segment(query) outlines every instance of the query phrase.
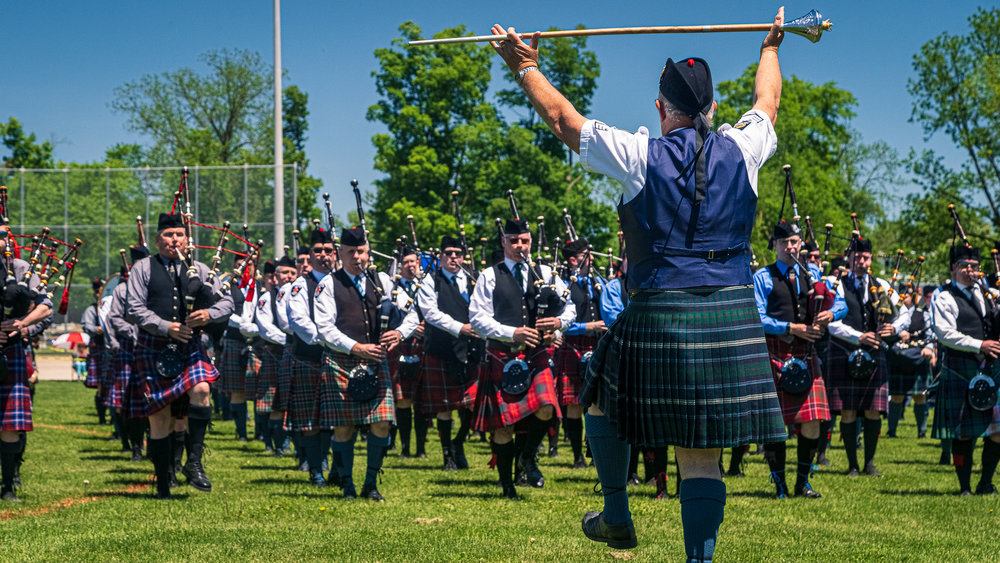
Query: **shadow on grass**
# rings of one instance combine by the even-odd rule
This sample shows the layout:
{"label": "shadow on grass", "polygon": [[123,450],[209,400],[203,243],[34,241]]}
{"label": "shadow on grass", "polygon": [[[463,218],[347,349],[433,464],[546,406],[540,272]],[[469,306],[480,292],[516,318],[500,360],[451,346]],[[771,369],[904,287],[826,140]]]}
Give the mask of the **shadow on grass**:
{"label": "shadow on grass", "polygon": [[302,480],[294,479],[290,477],[285,478],[263,478],[250,480],[249,483],[253,484],[268,485],[287,485],[291,484],[298,485],[308,485],[308,480]]}
{"label": "shadow on grass", "polygon": [[106,461],[127,461],[129,460],[122,455],[93,455],[89,456],[81,456],[81,460]]}
{"label": "shadow on grass", "polygon": [[495,488],[491,488],[486,490],[474,493],[472,492],[461,492],[451,491],[430,493],[428,496],[435,498],[458,498],[475,499],[490,500],[503,498],[501,492]]}
{"label": "shadow on grass", "polygon": [[879,491],[879,494],[885,495],[900,496],[958,496],[958,492],[933,490],[927,489],[917,489],[913,490],[885,490]]}
{"label": "shadow on grass", "polygon": [[116,474],[136,474],[134,473],[146,474],[150,473],[150,469],[148,467],[148,461],[146,468],[140,467],[138,463],[134,466],[130,467],[118,468],[113,468],[106,471],[107,473]]}
{"label": "shadow on grass", "polygon": [[728,492],[726,496],[735,497],[761,498],[766,499],[776,499],[776,494],[772,491],[761,491],[742,491]]}
{"label": "shadow on grass", "polygon": [[107,483],[111,484],[139,486],[141,485],[145,485],[150,483],[149,479],[144,478],[142,479],[116,478],[114,479],[109,479]]}
{"label": "shadow on grass", "polygon": [[488,486],[492,487],[498,483],[495,479],[484,478],[464,480],[454,479],[431,479],[428,483],[441,486],[474,486],[483,487]]}
{"label": "shadow on grass", "polygon": [[438,464],[426,465],[427,464],[419,465],[400,465],[384,465],[385,469],[400,470],[428,470],[433,471],[441,468]]}
{"label": "shadow on grass", "polygon": [[296,468],[278,467],[274,466],[256,465],[247,465],[245,466],[240,466],[240,470],[250,470],[273,471],[292,471]]}

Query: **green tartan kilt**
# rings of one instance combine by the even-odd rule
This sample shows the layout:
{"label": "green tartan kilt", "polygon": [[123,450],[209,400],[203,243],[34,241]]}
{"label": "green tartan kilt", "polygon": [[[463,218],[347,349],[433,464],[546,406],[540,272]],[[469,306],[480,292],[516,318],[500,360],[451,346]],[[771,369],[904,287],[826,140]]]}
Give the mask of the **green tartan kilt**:
{"label": "green tartan kilt", "polygon": [[732,447],[754,443],[784,442],[786,435],[762,328],[751,285],[731,287],[637,292],[597,345],[586,373],[579,401],[584,405],[596,404],[616,426],[619,437],[634,445],[651,447],[676,446],[699,449]]}
{"label": "green tartan kilt", "polygon": [[[932,437],[936,439],[973,439],[996,432],[1000,429],[1000,403],[991,411],[977,411],[970,406],[967,398],[968,382],[980,372],[979,362],[971,358],[955,357],[949,358],[945,350],[935,396],[935,404]],[[1000,362],[993,362],[984,372],[996,382],[1000,382]]]}

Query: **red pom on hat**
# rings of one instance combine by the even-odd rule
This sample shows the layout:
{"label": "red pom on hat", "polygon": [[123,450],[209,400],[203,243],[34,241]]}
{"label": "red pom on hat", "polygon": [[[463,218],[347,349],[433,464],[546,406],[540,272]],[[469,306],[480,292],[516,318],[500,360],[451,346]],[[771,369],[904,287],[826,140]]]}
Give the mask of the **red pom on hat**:
{"label": "red pom on hat", "polygon": [[689,58],[687,61],[687,65],[690,67],[693,67],[694,65],[694,60]]}

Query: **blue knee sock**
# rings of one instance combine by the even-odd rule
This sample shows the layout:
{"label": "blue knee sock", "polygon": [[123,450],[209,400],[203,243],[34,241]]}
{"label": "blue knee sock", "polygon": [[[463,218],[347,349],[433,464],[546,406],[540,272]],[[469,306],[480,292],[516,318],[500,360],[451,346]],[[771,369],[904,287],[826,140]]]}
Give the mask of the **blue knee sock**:
{"label": "blue knee sock", "polygon": [[353,472],[355,435],[348,441],[344,442],[334,441],[332,445],[334,465],[342,481],[342,485],[345,490],[354,487],[353,480]]}
{"label": "blue knee sock", "polygon": [[364,484],[365,488],[375,488],[377,485],[377,479],[378,475],[381,470],[386,449],[388,448],[390,441],[389,436],[382,438],[378,437],[373,434],[369,434],[367,442],[367,467]]}
{"label": "blue knee sock", "polygon": [[310,475],[321,474],[321,465],[322,457],[318,434],[312,435],[304,435],[299,439],[308,462]]}
{"label": "blue knee sock", "polygon": [[726,485],[720,480],[701,478],[688,478],[681,481],[680,490],[681,516],[682,520],[686,553],[688,562],[710,561],[713,557],[719,526],[723,520],[726,497]]}
{"label": "blue knee sock", "polygon": [[604,496],[604,506],[603,515],[606,522],[610,524],[623,524],[631,522],[631,516],[628,505],[628,496],[626,491],[630,454],[630,445],[619,439],[616,430],[604,416],[598,416],[587,413],[585,417],[586,429],[588,438]]}

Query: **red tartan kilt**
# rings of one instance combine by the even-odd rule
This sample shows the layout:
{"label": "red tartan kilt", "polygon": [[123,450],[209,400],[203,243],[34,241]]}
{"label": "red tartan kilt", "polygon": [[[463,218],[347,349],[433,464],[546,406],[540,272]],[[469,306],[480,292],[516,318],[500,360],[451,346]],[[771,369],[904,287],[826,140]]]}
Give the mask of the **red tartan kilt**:
{"label": "red tartan kilt", "polygon": [[121,347],[113,360],[113,364],[119,376],[119,380],[124,380],[124,386],[122,396],[122,417],[130,419],[140,419],[147,418],[149,413],[146,398],[146,382],[135,367],[135,342],[130,338],[124,338],[120,340]]}
{"label": "red tartan kilt", "polygon": [[594,349],[600,337],[587,335],[573,335],[564,337],[563,344],[555,350],[553,375],[560,406],[579,404],[579,396],[583,383],[583,375],[580,371],[580,360],[585,353]]}
{"label": "red tartan kilt", "polygon": [[355,356],[332,352],[323,352],[323,373],[320,403],[320,425],[328,428],[384,422],[395,422],[395,403],[388,373],[388,362],[383,362],[379,368],[379,389],[373,400],[362,402],[353,400],[348,394],[348,375],[351,369],[361,364],[362,360]]}
{"label": "red tartan kilt", "polygon": [[33,431],[32,412],[32,404],[28,379],[27,360],[22,342],[18,339],[8,346],[4,352],[7,360],[8,370],[6,379],[0,386],[0,431],[7,432]]}
{"label": "red tartan kilt", "polygon": [[251,401],[255,401],[257,394],[257,383],[258,375],[261,365],[261,360],[254,347],[250,347],[249,351],[248,364],[245,369],[244,388],[244,392],[246,400]]}
{"label": "red tartan kilt", "polygon": [[[146,332],[140,332],[135,353],[135,367],[139,375],[146,378],[146,395],[150,414],[154,414],[186,396],[187,392],[201,382],[212,383],[218,379],[218,372],[209,360],[207,353],[201,348],[199,339],[193,337],[186,346],[187,358],[186,367],[180,375],[172,379],[160,377],[156,370],[156,359],[158,354],[168,343],[168,338],[152,335]],[[186,408],[172,407],[172,414],[177,417],[186,416]],[[179,405],[185,405],[188,401],[180,401]]]}
{"label": "red tartan kilt", "polygon": [[86,377],[84,381],[84,387],[96,389],[100,387],[101,379],[99,371],[99,352],[95,352],[94,347],[88,347],[88,355],[85,361],[86,363]]}
{"label": "red tartan kilt", "polygon": [[[473,428],[478,431],[486,432],[514,424],[530,415],[545,405],[551,405],[555,408],[556,416],[561,417],[549,360],[551,356],[548,348],[540,347],[533,351],[530,359],[521,354],[505,353],[495,349],[488,349],[489,361],[488,368],[481,370],[475,402]],[[519,356],[527,362],[530,368],[540,370],[534,377],[530,388],[525,394],[518,396],[508,395],[501,390],[503,367],[507,361]]]}
{"label": "red tartan kilt", "polygon": [[[766,335],[766,341],[770,359],[770,363],[784,422],[788,425],[816,420],[831,420],[825,385],[816,351],[812,345],[797,338],[789,343],[776,336]],[[792,356],[805,360],[813,377],[812,387],[806,394],[788,394],[783,391],[779,382],[782,364]]]}
{"label": "red tartan kilt", "polygon": [[222,341],[221,351],[218,355],[216,365],[219,373],[219,377],[216,383],[218,390],[227,394],[245,392],[247,364],[247,354],[248,346],[244,337],[237,338],[225,337]]}
{"label": "red tartan kilt", "polygon": [[411,400],[415,399],[418,389],[419,383],[419,371],[413,378],[404,378],[400,377],[399,368],[401,363],[401,356],[407,355],[412,356],[422,357],[423,353],[423,343],[422,339],[414,338],[410,338],[397,346],[393,351],[388,360],[388,369],[391,376],[394,398],[397,401],[409,399]]}
{"label": "red tartan kilt", "polygon": [[290,392],[287,408],[286,426],[293,430],[303,431],[322,430],[328,430],[333,427],[321,427],[320,422],[320,394],[322,387],[322,364],[303,361],[291,357],[289,370],[290,380],[289,388]]}
{"label": "red tartan kilt", "polygon": [[[450,412],[456,409],[468,409],[474,405],[475,393],[469,393],[469,388],[475,386],[478,371],[472,366],[455,362],[448,362],[436,355],[425,354],[423,360],[419,377],[419,384],[415,399],[415,407],[421,413],[427,415],[435,414],[439,412]],[[457,371],[464,376],[464,380],[457,379],[452,375]]]}

